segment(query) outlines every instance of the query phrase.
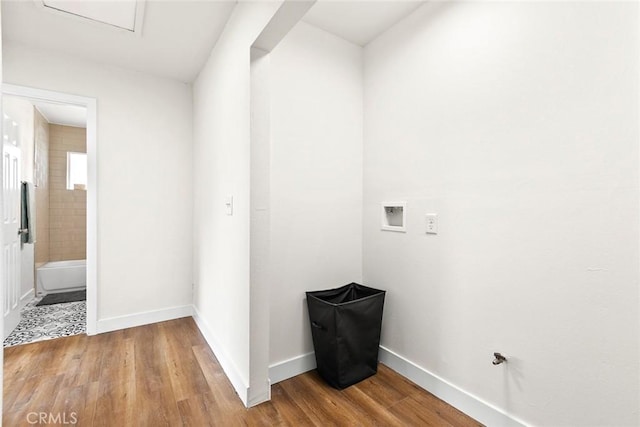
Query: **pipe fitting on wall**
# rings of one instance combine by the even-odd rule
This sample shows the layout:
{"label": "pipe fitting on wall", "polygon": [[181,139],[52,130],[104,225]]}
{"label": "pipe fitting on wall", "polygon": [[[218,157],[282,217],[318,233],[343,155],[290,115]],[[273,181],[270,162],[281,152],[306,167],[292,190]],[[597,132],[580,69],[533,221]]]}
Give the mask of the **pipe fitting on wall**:
{"label": "pipe fitting on wall", "polygon": [[492,363],[494,365],[498,365],[503,363],[507,361],[506,357],[505,357],[500,353],[496,352],[492,355],[494,355],[494,359]]}

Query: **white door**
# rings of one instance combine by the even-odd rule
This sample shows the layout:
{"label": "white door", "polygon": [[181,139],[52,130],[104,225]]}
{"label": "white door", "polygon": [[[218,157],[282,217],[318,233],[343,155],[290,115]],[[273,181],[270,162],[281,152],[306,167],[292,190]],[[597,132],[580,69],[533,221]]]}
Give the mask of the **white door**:
{"label": "white door", "polygon": [[20,161],[19,128],[17,123],[4,113],[3,123],[2,170],[3,181],[2,202],[2,270],[2,283],[4,291],[3,307],[4,323],[4,339],[8,336],[20,321],[19,303],[20,293],[20,272],[21,268],[20,253],[20,237],[19,233],[21,217],[20,202],[21,189],[20,180]]}

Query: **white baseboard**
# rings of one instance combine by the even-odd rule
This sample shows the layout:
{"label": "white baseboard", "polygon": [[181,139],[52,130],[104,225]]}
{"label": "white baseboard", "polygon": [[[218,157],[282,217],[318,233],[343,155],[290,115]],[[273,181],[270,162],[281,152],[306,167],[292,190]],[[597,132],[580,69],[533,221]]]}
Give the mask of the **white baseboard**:
{"label": "white baseboard", "polygon": [[97,320],[97,333],[102,333],[134,327],[170,320],[191,316],[193,313],[193,306],[189,305],[175,307],[121,316]]}
{"label": "white baseboard", "polygon": [[274,364],[269,367],[269,377],[271,384],[274,384],[301,374],[316,368],[315,352],[311,352]]}
{"label": "white baseboard", "polygon": [[[524,427],[526,423],[454,385],[390,350],[380,346],[379,361],[421,387],[485,425],[512,427]],[[253,396],[249,400],[250,392],[249,387],[230,357],[225,352],[218,342],[211,329],[194,306],[189,305],[166,309],[104,319],[98,321],[98,333],[106,332],[191,316],[194,320],[244,405],[249,407],[270,399],[270,395]],[[269,376],[270,384],[274,384],[315,369],[316,365],[315,354],[311,352],[269,366]],[[28,297],[26,293],[21,300]]]}
{"label": "white baseboard", "polygon": [[271,383],[270,379],[267,382],[266,388],[260,388],[267,391],[262,391],[258,394],[254,396],[250,386],[247,393],[248,398],[247,399],[247,407],[249,408],[271,400]]}
{"label": "white baseboard", "polygon": [[[454,407],[480,422],[488,426],[522,427],[527,425],[523,422],[488,403],[481,400],[412,362],[381,345],[379,355],[379,361]],[[315,369],[316,365],[314,352],[295,357],[269,366],[269,374],[271,385]]]}
{"label": "white baseboard", "polygon": [[226,353],[223,348],[219,343],[212,331],[195,306],[192,306],[192,314],[195,322],[213,352],[227,377],[245,406],[248,408],[250,403],[248,398],[249,394],[249,387],[230,357]]}
{"label": "white baseboard", "polygon": [[379,361],[454,407],[487,426],[524,427],[525,423],[473,395],[463,390],[412,362],[380,345]]}
{"label": "white baseboard", "polygon": [[32,288],[23,295],[20,298],[20,307],[22,307],[25,305],[34,298],[35,294],[35,290]]}

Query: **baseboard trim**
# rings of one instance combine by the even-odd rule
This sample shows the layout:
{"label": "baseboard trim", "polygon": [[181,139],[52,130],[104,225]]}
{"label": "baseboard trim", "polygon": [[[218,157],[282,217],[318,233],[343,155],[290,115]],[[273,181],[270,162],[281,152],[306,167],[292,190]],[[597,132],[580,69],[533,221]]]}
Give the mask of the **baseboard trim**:
{"label": "baseboard trim", "polygon": [[[513,416],[454,385],[385,347],[380,346],[379,361],[431,393],[485,425],[511,427],[523,427],[527,424]],[[107,332],[180,318],[192,316],[201,333],[214,353],[222,368],[244,405],[249,407],[270,399],[270,395],[253,396],[249,402],[250,391],[235,365],[222,348],[212,331],[195,306],[189,305],[98,320],[98,333]],[[316,368],[315,354],[311,352],[269,366],[269,379],[271,385],[304,373]],[[20,299],[26,299],[28,293]]]}
{"label": "baseboard trim", "polygon": [[247,393],[248,397],[247,407],[249,408],[271,400],[271,381],[267,381],[266,391],[262,392],[255,396],[254,396],[250,387],[249,388]]}
{"label": "baseboard trim", "polygon": [[[452,384],[383,346],[380,346],[379,361],[401,375],[407,378],[426,390],[480,422],[486,425],[501,427],[523,427],[527,424],[513,416]],[[315,354],[311,352],[269,366],[269,377],[272,385],[296,376],[316,368]]]}
{"label": "baseboard trim", "polygon": [[227,377],[230,381],[233,387],[245,406],[249,408],[249,387],[230,357],[226,353],[213,333],[211,329],[201,315],[196,307],[192,305],[192,315],[195,322],[210,348],[213,352]]}
{"label": "baseboard trim", "polygon": [[188,305],[158,310],[144,312],[127,315],[108,318],[98,320],[97,325],[97,333],[103,333],[160,322],[191,316],[193,313],[193,306]]}
{"label": "baseboard trim", "polygon": [[35,294],[35,290],[33,289],[31,289],[28,291],[20,297],[20,305],[21,307],[25,305],[34,298]]}
{"label": "baseboard trim", "polygon": [[314,369],[316,368],[315,352],[311,352],[286,360],[277,363],[269,366],[269,377],[271,384],[275,384]]}
{"label": "baseboard trim", "polygon": [[392,351],[380,345],[379,361],[454,407],[480,422],[488,426],[522,427],[527,425],[511,415],[454,385]]}

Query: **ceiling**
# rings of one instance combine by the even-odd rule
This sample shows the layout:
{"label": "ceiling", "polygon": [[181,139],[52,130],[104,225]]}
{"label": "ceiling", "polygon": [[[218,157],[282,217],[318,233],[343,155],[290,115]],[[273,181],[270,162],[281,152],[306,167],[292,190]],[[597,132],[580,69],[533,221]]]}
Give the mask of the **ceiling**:
{"label": "ceiling", "polygon": [[[42,1],[30,0],[2,0],[2,22],[3,40],[17,42],[40,49],[53,50],[91,60],[172,78],[185,82],[193,81],[204,64],[210,53],[235,5],[235,0],[197,1],[186,0],[174,1],[149,0],[144,3],[144,21],[141,35],[127,30],[42,6]],[[102,4],[109,2],[117,3],[123,0],[105,0]]]}
{"label": "ceiling", "polygon": [[[196,78],[222,31],[235,5],[237,0],[108,0],[87,3],[86,9],[79,0],[1,0],[3,40],[22,44],[36,48],[56,51],[90,60],[189,82]],[[423,4],[423,1],[407,0],[382,1],[319,0],[302,20],[361,46],[365,45]],[[133,10],[139,15],[127,18]],[[56,9],[67,9],[71,14]],[[115,11],[119,6],[123,13]],[[136,27],[133,31],[124,27]]]}
{"label": "ceiling", "polygon": [[146,0],[120,0],[116,2],[90,1],[50,0],[40,0],[44,6],[49,8],[106,24],[119,28],[128,30],[132,32],[136,30],[136,22],[143,22],[144,8],[146,4]]}
{"label": "ceiling", "polygon": [[351,1],[319,0],[304,17],[304,21],[358,45],[364,46],[422,5],[424,1],[411,0],[377,1]]}
{"label": "ceiling", "polygon": [[87,118],[87,111],[84,107],[35,101],[34,100],[33,104],[47,121],[52,124],[86,128]]}

